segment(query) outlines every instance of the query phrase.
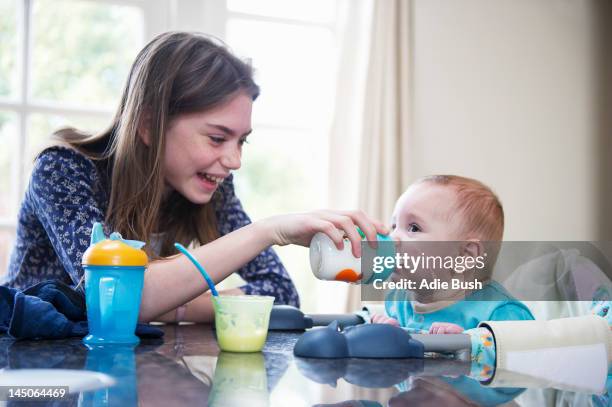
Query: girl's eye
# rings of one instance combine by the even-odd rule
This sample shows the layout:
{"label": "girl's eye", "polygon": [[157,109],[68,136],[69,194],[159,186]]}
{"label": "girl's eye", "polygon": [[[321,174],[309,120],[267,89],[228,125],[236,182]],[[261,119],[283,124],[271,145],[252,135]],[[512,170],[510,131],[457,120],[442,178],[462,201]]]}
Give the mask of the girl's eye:
{"label": "girl's eye", "polygon": [[395,230],[397,226],[394,222],[391,226],[391,230]]}
{"label": "girl's eye", "polygon": [[246,137],[241,139],[240,138],[239,145],[241,146],[245,144],[248,144],[249,142],[247,138]]}
{"label": "girl's eye", "polygon": [[220,144],[224,142],[226,140],[223,137],[213,136],[214,135],[210,135],[208,136],[211,141],[216,144]]}
{"label": "girl's eye", "polygon": [[422,231],[420,227],[415,223],[410,223],[408,226],[408,231],[411,232],[420,232]]}

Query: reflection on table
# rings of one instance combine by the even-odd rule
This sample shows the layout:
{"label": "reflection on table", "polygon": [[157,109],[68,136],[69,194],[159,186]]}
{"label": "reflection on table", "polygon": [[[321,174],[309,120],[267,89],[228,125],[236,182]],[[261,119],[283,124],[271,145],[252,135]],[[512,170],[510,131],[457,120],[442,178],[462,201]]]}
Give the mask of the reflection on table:
{"label": "reflection on table", "polygon": [[341,405],[345,406],[464,405],[556,405],[559,400],[568,405],[586,403],[597,405],[608,405],[608,394],[579,393],[552,389],[554,383],[543,389],[514,388],[511,381],[505,379],[506,387],[490,387],[469,377],[470,363],[458,360],[443,358],[419,360],[396,360],[344,359],[332,360],[293,358],[292,349],[300,334],[288,332],[270,332],[264,352],[248,354],[219,352],[211,327],[207,325],[168,325],[162,327],[166,336],[160,340],[144,340],[137,347],[85,347],[79,338],[48,341],[15,341],[0,337],[0,367],[8,369],[84,369],[105,373],[117,379],[116,386],[71,395],[66,405],[98,406],[111,405],[165,405],[261,406],[276,405],[282,406]]}

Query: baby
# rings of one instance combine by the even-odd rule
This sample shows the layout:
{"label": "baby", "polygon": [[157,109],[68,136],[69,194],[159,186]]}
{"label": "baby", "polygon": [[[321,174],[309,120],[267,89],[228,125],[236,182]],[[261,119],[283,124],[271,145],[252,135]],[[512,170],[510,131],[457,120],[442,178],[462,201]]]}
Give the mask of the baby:
{"label": "baby", "polygon": [[[435,175],[423,178],[412,184],[397,201],[392,217],[392,238],[399,242],[399,246],[420,247],[436,246],[430,241],[449,245],[460,256],[476,257],[486,255],[486,270],[469,270],[459,273],[455,270],[446,270],[446,281],[455,276],[466,281],[473,278],[477,272],[483,287],[472,290],[413,290],[411,300],[407,298],[405,291],[397,290],[387,296],[385,304],[386,316],[375,314],[370,321],[374,323],[387,323],[404,327],[416,332],[427,332],[435,334],[458,333],[477,327],[481,321],[504,320],[533,320],[533,316],[525,305],[511,297],[505,289],[489,278],[503,234],[504,222],[503,208],[497,197],[487,186],[476,180],[453,175]],[[422,274],[418,277],[445,279],[438,271]],[[396,269],[392,278],[396,279],[403,273]]]}

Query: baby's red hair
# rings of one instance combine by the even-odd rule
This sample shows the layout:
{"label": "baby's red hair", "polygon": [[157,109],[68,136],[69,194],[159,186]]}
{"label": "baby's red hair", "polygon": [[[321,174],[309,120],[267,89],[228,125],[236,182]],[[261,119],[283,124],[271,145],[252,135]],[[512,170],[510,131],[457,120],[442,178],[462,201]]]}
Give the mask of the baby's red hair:
{"label": "baby's red hair", "polygon": [[491,189],[479,181],[470,178],[453,175],[431,175],[419,179],[414,183],[431,183],[437,185],[447,186],[453,188],[457,196],[455,210],[461,214],[465,222],[464,228],[461,232],[468,239],[476,238],[482,241],[501,241],[503,236],[504,224],[504,213],[503,208],[498,198]]}

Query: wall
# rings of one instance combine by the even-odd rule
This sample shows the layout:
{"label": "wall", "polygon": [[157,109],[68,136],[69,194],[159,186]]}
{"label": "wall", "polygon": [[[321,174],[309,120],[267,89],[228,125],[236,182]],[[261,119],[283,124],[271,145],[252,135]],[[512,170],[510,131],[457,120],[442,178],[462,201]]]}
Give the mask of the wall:
{"label": "wall", "polygon": [[454,173],[477,178],[492,186],[502,200],[506,213],[506,240],[579,240],[612,239],[612,217],[607,211],[612,196],[610,153],[610,79],[610,31],[604,22],[611,21],[610,5],[604,1],[548,0],[414,0],[412,4],[413,94],[412,133],[410,137],[410,179],[432,173]]}

